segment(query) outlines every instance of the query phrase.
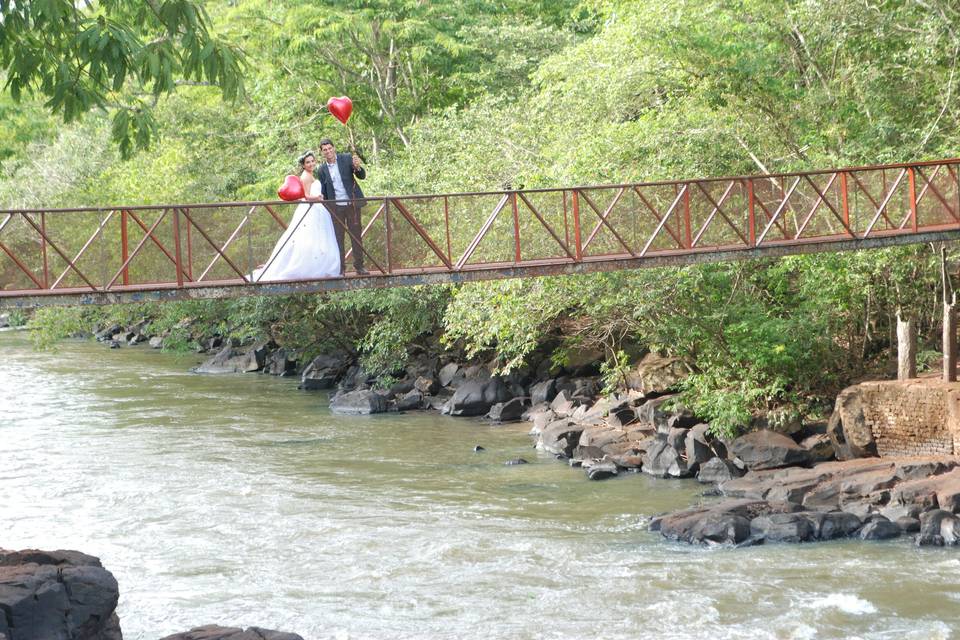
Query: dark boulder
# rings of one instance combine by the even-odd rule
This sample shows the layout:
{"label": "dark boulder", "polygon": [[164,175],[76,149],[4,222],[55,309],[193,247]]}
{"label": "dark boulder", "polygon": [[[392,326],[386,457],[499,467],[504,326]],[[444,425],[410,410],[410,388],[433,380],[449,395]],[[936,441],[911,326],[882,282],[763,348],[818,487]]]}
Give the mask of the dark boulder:
{"label": "dark boulder", "polygon": [[418,389],[412,389],[397,400],[396,406],[398,411],[412,411],[424,408],[424,396]]}
{"label": "dark boulder", "polygon": [[750,521],[751,535],[766,541],[777,542],[790,542],[794,543],[812,541],[816,536],[816,528],[808,512],[796,512],[794,513],[775,513],[757,517]]}
{"label": "dark boulder", "polygon": [[960,543],[960,519],[950,512],[940,509],[934,509],[920,515],[920,530],[916,541],[918,546],[952,546]]}
{"label": "dark boulder", "polygon": [[197,627],[188,631],[166,636],[160,640],[304,640],[299,634],[275,631],[258,627],[250,627],[245,630],[240,628],[224,627],[217,625],[207,625],[201,627]]}
{"label": "dark boulder", "polygon": [[330,354],[322,354],[315,357],[302,372],[299,388],[303,390],[319,390],[332,389],[350,366],[350,357],[340,352]]}
{"label": "dark boulder", "polygon": [[612,461],[607,459],[602,459],[604,460],[584,462],[583,467],[589,480],[600,480],[618,476],[618,469],[616,464]]}
{"label": "dark boulder", "polygon": [[40,551],[36,550],[10,551],[0,549],[0,636],[15,640],[123,640],[118,618],[115,612],[119,596],[118,584],[113,575],[103,567],[97,558],[74,551]]}
{"label": "dark boulder", "polygon": [[697,476],[697,480],[702,483],[713,483],[720,484],[741,476],[744,472],[730,461],[718,457],[714,457],[699,466],[699,470]]}
{"label": "dark boulder", "polygon": [[817,537],[822,540],[829,540],[837,538],[847,537],[853,534],[861,527],[862,523],[861,519],[854,514],[838,511],[823,514]]}
{"label": "dark boulder", "polygon": [[495,377],[487,379],[473,379],[463,382],[457,389],[448,403],[450,415],[466,417],[475,416],[481,416],[487,413],[493,405],[499,402],[505,402],[511,399],[509,391],[501,378]]}
{"label": "dark boulder", "polygon": [[548,424],[539,435],[537,443],[538,448],[553,454],[562,456],[567,458],[572,457],[574,449],[578,446],[581,434],[585,427],[581,424],[575,423],[565,418],[560,418]]}
{"label": "dark boulder", "polygon": [[895,538],[901,536],[901,530],[899,526],[882,516],[877,515],[872,517],[861,529],[859,536],[862,540],[883,540]]}
{"label": "dark boulder", "polygon": [[259,371],[264,365],[266,353],[260,346],[245,348],[237,348],[230,346],[226,346],[216,354],[194,369],[195,373],[209,374],[240,373]]}
{"label": "dark boulder", "polygon": [[520,420],[523,414],[525,407],[525,402],[523,398],[514,398],[508,401],[495,404],[491,407],[487,415],[490,420],[496,423],[514,422]]}
{"label": "dark boulder", "polygon": [[389,408],[389,403],[386,397],[374,391],[367,389],[362,389],[338,394],[331,398],[330,405],[331,411],[336,414],[357,415],[373,414],[386,412]]}
{"label": "dark boulder", "polygon": [[760,470],[791,466],[804,466],[810,463],[810,452],[798,445],[790,438],[781,434],[766,430],[749,433],[739,437],[730,444],[730,453],[742,460],[749,470]]}
{"label": "dark boulder", "polygon": [[641,471],[646,474],[661,478],[674,477],[689,477],[692,473],[679,453],[662,434],[658,434],[643,455]]}
{"label": "dark boulder", "polygon": [[530,394],[531,404],[535,406],[541,403],[548,403],[553,400],[557,392],[555,379],[549,379],[536,383],[530,387]]}
{"label": "dark boulder", "polygon": [[[455,363],[448,363],[439,370],[438,375],[438,382],[443,387],[451,386],[460,370],[459,364]],[[464,379],[461,373],[460,380]]]}
{"label": "dark boulder", "polygon": [[266,356],[263,369],[264,373],[272,375],[285,377],[295,375],[298,365],[298,358],[293,352],[287,349],[278,349],[271,352]]}
{"label": "dark boulder", "polygon": [[789,513],[798,509],[797,505],[772,503],[754,500],[729,500],[722,502],[693,508],[670,514],[654,520],[650,526],[650,530],[659,531],[665,538],[693,543],[724,544],[739,544],[747,541],[751,534],[751,521],[760,516],[776,513]]}

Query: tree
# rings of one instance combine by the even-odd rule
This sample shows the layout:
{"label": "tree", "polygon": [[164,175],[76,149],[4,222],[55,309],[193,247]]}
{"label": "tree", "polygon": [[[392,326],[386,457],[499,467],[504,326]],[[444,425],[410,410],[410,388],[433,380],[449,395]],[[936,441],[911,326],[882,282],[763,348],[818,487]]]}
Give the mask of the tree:
{"label": "tree", "polygon": [[152,110],[159,98],[184,83],[200,83],[218,87],[225,99],[232,100],[243,94],[243,54],[238,48],[214,36],[209,30],[210,19],[200,3],[189,0],[108,0],[76,2],[72,0],[0,0],[0,67],[6,74],[5,88],[17,102],[25,95],[36,94],[46,99],[45,106],[71,123],[96,107],[113,113],[112,136],[126,157],[136,147],[148,146],[157,129]]}

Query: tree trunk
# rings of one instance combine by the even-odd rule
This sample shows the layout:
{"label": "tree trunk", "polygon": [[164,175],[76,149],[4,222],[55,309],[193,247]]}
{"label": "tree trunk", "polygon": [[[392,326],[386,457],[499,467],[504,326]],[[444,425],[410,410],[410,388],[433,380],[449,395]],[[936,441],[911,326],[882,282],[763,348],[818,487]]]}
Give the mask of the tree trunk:
{"label": "tree trunk", "polygon": [[957,343],[957,319],[955,309],[955,303],[945,303],[943,307],[943,324],[942,339],[943,361],[943,381],[950,382],[956,381]]}
{"label": "tree trunk", "polygon": [[902,380],[916,378],[916,348],[917,342],[915,325],[912,319],[903,319],[898,313],[897,320],[898,354],[898,368],[897,379]]}

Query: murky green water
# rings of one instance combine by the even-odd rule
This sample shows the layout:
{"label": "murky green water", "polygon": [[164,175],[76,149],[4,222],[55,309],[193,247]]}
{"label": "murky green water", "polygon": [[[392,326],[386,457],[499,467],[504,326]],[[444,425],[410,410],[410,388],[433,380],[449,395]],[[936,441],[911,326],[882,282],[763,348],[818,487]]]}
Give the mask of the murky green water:
{"label": "murky green water", "polygon": [[[662,481],[635,475],[598,483],[531,449],[526,425],[493,428],[474,421],[419,414],[347,418],[330,415],[324,395],[298,392],[294,381],[255,375],[199,376],[186,372],[198,359],[133,348],[112,351],[92,343],[67,343],[55,354],[33,352],[24,333],[0,332],[0,548],[73,548],[98,556],[120,581],[120,618],[127,639],[151,639],[206,623],[261,626],[298,632],[307,639],[346,638],[951,638],[960,624],[960,550],[918,550],[906,541],[708,550],[669,543],[645,530],[650,515],[697,501],[701,487],[692,481]],[[519,455],[533,464],[507,467],[502,462]]]}

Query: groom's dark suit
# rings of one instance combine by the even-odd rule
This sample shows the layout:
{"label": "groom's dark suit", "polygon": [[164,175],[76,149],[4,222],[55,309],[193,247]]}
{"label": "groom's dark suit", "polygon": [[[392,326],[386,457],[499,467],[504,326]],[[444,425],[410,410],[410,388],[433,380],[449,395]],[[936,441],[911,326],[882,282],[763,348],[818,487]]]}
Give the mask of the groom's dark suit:
{"label": "groom's dark suit", "polygon": [[314,171],[314,177],[320,181],[324,203],[334,217],[334,225],[337,241],[340,251],[341,273],[344,269],[345,249],[345,227],[348,229],[352,238],[351,242],[354,266],[359,273],[363,270],[362,230],[360,216],[361,202],[356,202],[364,197],[362,190],[354,178],[365,179],[366,173],[363,166],[354,171],[352,154],[346,153],[336,153],[336,165],[345,190],[352,202],[337,202],[332,176],[325,160],[321,157]]}

